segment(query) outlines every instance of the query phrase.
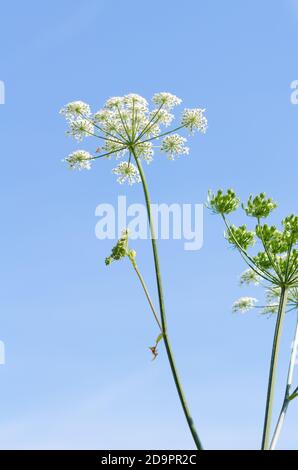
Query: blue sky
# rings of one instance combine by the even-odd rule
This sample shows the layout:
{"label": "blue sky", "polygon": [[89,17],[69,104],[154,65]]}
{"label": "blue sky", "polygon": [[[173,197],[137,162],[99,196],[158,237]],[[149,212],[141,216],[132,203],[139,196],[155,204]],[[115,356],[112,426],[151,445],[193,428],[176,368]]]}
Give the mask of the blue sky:
{"label": "blue sky", "polygon": [[[95,238],[95,207],[102,202],[115,203],[118,194],[126,194],[129,202],[142,202],[141,188],[119,186],[111,173],[111,162],[100,162],[89,172],[68,172],[60,160],[77,146],[64,135],[65,124],[58,111],[65,102],[79,99],[89,102],[95,111],[111,96],[135,92],[150,98],[154,92],[167,90],[181,97],[186,107],[206,106],[209,123],[208,134],[192,138],[190,156],[173,163],[159,157],[146,169],[154,202],[203,203],[209,188],[234,187],[242,198],[264,190],[280,203],[275,218],[297,211],[297,141],[298,107],[290,103],[290,83],[297,78],[298,1],[229,1],[143,2],[55,0],[46,4],[31,0],[24,3],[12,1],[1,5],[2,26],[0,31],[1,57],[0,78],[6,85],[6,104],[0,106],[1,194],[2,239],[1,260],[0,338],[6,345],[6,366],[0,366],[0,448],[5,449],[91,448],[102,449],[169,449],[193,447],[177,398],[163,348],[154,363],[147,350],[157,332],[142,294],[128,263],[118,263],[107,269],[103,263],[112,243]],[[260,444],[269,360],[274,322],[252,312],[244,316],[231,315],[231,303],[241,295],[259,293],[239,288],[237,278],[244,267],[239,257],[225,245],[221,221],[206,211],[204,221],[204,247],[199,252],[185,252],[181,240],[159,242],[170,334],[192,412],[206,449],[254,449]],[[280,443],[281,448],[298,449],[298,404],[293,402]],[[136,244],[140,266],[154,291],[150,242],[139,240]],[[281,394],[295,317],[286,319],[278,389]]]}

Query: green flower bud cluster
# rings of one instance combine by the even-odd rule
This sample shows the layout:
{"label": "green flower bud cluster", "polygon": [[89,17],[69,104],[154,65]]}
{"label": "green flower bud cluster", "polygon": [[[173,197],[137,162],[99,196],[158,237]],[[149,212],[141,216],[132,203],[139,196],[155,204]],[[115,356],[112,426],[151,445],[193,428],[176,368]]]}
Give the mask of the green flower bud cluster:
{"label": "green flower bud cluster", "polygon": [[105,259],[105,263],[108,267],[113,261],[117,261],[120,260],[128,255],[128,230],[124,230],[121,237],[118,241],[116,245],[112,248],[111,255]]}
{"label": "green flower bud cluster", "polygon": [[240,202],[235,193],[232,189],[229,189],[225,195],[222,190],[218,190],[218,191],[215,195],[209,190],[208,195],[207,207],[211,209],[215,213],[223,215],[228,214],[236,210],[239,206]]}
{"label": "green flower bud cluster", "polygon": [[248,231],[246,225],[244,225],[237,227],[235,225],[231,225],[233,226],[230,226],[228,231],[226,235],[226,237],[230,244],[235,245],[233,246],[238,247],[240,246],[243,250],[247,250],[249,247],[254,245],[255,241],[255,233],[251,231]]}
{"label": "green flower bud cluster", "polygon": [[255,256],[253,257],[253,261],[256,267],[260,269],[261,271],[265,271],[269,270],[272,266],[272,264],[268,256],[264,251],[260,252]]}
{"label": "green flower bud cluster", "polygon": [[257,225],[256,228],[256,234],[258,238],[266,242],[268,242],[272,240],[276,235],[278,231],[276,227],[277,226],[269,226],[266,224],[262,225]]}
{"label": "green flower bud cluster", "polygon": [[265,244],[269,251],[273,254],[278,254],[286,252],[288,250],[289,242],[287,238],[284,233],[277,230],[276,226],[269,226],[266,224],[262,225],[256,225],[256,234],[259,239]]}
{"label": "green flower bud cluster", "polygon": [[271,198],[266,199],[265,193],[261,193],[261,194],[253,198],[254,196],[250,195],[246,208],[243,203],[242,206],[248,216],[259,218],[264,218],[268,217],[271,212],[278,206]]}
{"label": "green flower bud cluster", "polygon": [[298,241],[298,216],[296,216],[292,214],[286,217],[282,220],[282,224],[284,228],[284,235],[292,244],[296,244]]}
{"label": "green flower bud cluster", "polygon": [[[220,189],[215,195],[209,191],[207,207],[216,213],[222,216],[227,229],[225,236],[230,244],[237,248],[248,265],[249,268],[256,271],[256,274],[276,286],[286,285],[290,287],[298,286],[298,255],[296,250],[298,242],[298,216],[294,215],[289,215],[282,220],[282,226],[283,230],[278,230],[276,226],[260,223],[261,219],[268,217],[277,205],[271,198],[267,198],[264,192],[254,197],[251,195],[248,200],[247,205],[241,205],[246,215],[257,219],[257,224],[254,231],[250,231],[245,224],[239,226],[231,225],[227,219],[226,215],[236,210],[239,206],[240,202],[234,191],[230,189],[225,194]],[[263,250],[253,256],[248,253],[248,249],[255,245],[256,237]]]}

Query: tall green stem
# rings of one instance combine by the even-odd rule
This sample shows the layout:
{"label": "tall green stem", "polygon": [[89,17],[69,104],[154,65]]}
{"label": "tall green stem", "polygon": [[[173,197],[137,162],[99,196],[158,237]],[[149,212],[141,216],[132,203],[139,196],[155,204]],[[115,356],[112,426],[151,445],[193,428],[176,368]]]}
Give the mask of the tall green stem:
{"label": "tall green stem", "polygon": [[274,450],[278,441],[284,422],[289,404],[291,400],[290,395],[291,388],[292,386],[293,376],[296,358],[297,349],[298,345],[298,314],[297,318],[295,331],[291,354],[290,362],[288,371],[287,382],[284,399],[282,407],[279,416],[277,424],[275,428],[272,440],[270,446],[270,450]]}
{"label": "tall green stem", "polygon": [[158,293],[160,311],[164,342],[169,362],[173,377],[180,400],[191,434],[198,450],[203,450],[203,447],[196,431],[194,423],[190,413],[182,387],[174,359],[167,331],[167,322],[164,301],[162,282],[160,270],[159,260],[156,239],[154,224],[152,217],[150,198],[145,175],[140,161],[136,155],[133,149],[130,150],[134,156],[140,175],[142,183],[146,205],[150,230],[152,247],[154,260],[156,280]]}
{"label": "tall green stem", "polygon": [[281,290],[279,305],[276,324],[273,343],[272,350],[268,385],[266,405],[264,425],[262,443],[262,450],[268,450],[269,446],[270,438],[270,430],[271,426],[274,395],[276,379],[277,368],[279,353],[280,343],[284,318],[286,309],[288,294],[288,289],[283,286]]}
{"label": "tall green stem", "polygon": [[152,301],[147,287],[144,280],[143,276],[142,276],[138,267],[135,261],[136,260],[134,260],[130,258],[130,260],[134,269],[141,284],[150,307],[156,321],[161,332],[163,331],[162,328],[162,326],[160,322],[154,306]]}

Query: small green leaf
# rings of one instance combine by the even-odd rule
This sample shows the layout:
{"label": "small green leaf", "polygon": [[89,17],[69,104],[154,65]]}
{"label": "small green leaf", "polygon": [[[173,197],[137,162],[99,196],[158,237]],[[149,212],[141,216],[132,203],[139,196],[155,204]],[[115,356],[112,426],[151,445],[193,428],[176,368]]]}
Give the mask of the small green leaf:
{"label": "small green leaf", "polygon": [[294,393],[288,397],[288,400],[291,401],[297,397],[298,397],[298,392],[296,393]]}
{"label": "small green leaf", "polygon": [[158,355],[158,351],[157,348],[158,343],[162,340],[164,335],[162,334],[164,333],[160,333],[157,338],[154,346],[153,347],[149,347],[149,348],[153,355],[153,360],[155,360]]}
{"label": "small green leaf", "polygon": [[163,339],[163,333],[160,333],[157,338],[156,341],[156,346],[157,346],[159,342]]}

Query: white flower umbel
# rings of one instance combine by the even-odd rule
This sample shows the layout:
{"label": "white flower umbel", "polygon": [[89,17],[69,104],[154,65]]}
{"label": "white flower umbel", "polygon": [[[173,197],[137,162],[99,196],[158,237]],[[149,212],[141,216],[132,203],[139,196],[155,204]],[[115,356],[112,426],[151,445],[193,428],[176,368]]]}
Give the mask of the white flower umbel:
{"label": "white flower umbel", "polygon": [[249,284],[259,285],[261,277],[260,279],[260,277],[255,271],[249,268],[243,272],[240,278],[240,285],[251,285]]}
{"label": "white flower umbel", "polygon": [[150,117],[153,118],[154,116],[158,124],[161,124],[166,126],[166,127],[170,126],[174,118],[174,116],[171,112],[170,114],[166,109],[155,109],[150,113]]}
{"label": "white flower umbel", "polygon": [[85,169],[89,170],[91,167],[92,156],[89,152],[82,150],[77,150],[64,159],[69,165],[70,169],[78,169],[80,170]]}
{"label": "white flower umbel", "polygon": [[91,114],[90,106],[88,104],[81,101],[76,101],[69,103],[63,107],[60,111],[60,113],[64,115],[66,118],[71,120],[79,118],[83,116],[86,117],[90,116]]}
{"label": "white flower umbel", "polygon": [[278,311],[278,304],[268,304],[263,308],[261,312],[262,314],[267,315],[276,314]]}
{"label": "white flower umbel", "polygon": [[187,139],[177,134],[172,134],[168,136],[167,136],[163,139],[161,147],[161,151],[167,154],[170,160],[174,160],[177,156],[190,153],[189,152],[189,148],[184,145],[187,140]]}
{"label": "white flower umbel", "polygon": [[176,106],[181,104],[182,100],[176,96],[170,93],[166,92],[155,93],[152,99],[153,103],[158,106],[163,106],[167,109],[169,110],[175,107]]}
{"label": "white flower umbel", "polygon": [[257,299],[252,297],[242,297],[235,301],[232,308],[232,309],[234,313],[235,313],[239,312],[244,313],[255,307],[256,302],[257,304]]}
{"label": "white flower umbel", "polygon": [[207,120],[205,116],[204,115],[205,109],[195,108],[193,109],[185,109],[183,113],[181,124],[188,129],[193,133],[196,129],[203,134],[206,133],[207,127]]}
{"label": "white flower umbel", "polygon": [[148,110],[148,101],[143,97],[137,94],[131,93],[123,97],[123,104],[129,109],[133,110],[133,109],[137,110],[141,112],[147,112]]}
{"label": "white flower umbel", "polygon": [[117,181],[121,184],[128,182],[129,185],[133,185],[135,183],[139,183],[142,181],[141,180],[138,169],[131,163],[125,162],[121,162],[117,167],[113,169],[113,173],[117,175],[118,175]]}
{"label": "white flower umbel", "polygon": [[85,119],[76,119],[78,120],[71,121],[70,124],[70,129],[68,132],[69,135],[73,137],[77,140],[79,141],[83,140],[84,137],[89,137],[87,136],[93,135],[94,130],[94,126],[93,125],[89,120]]}
{"label": "white flower umbel", "polygon": [[153,150],[153,146],[151,142],[145,142],[136,146],[136,154],[138,158],[140,158],[148,163],[148,164],[152,162],[153,158],[153,154],[154,154]]}
{"label": "white flower umbel", "polygon": [[281,291],[282,290],[278,287],[271,287],[266,289],[266,299],[268,304],[277,303],[277,305],[280,297]]}
{"label": "white flower umbel", "polygon": [[[137,159],[150,163],[153,159],[155,150],[159,148],[162,152],[167,154],[169,159],[173,160],[179,155],[188,154],[189,149],[186,145],[186,138],[176,133],[184,128],[192,131],[196,129],[205,132],[207,125],[207,119],[203,116],[204,110],[200,109],[185,110],[183,116],[181,124],[168,130],[174,119],[174,115],[170,112],[173,108],[181,103],[181,99],[167,91],[154,94],[152,101],[154,106],[150,106],[147,100],[138,94],[132,93],[122,96],[110,97],[101,109],[92,115],[89,105],[81,101],[75,101],[64,106],[61,111],[68,121],[69,127],[68,134],[79,141],[88,136],[92,136],[101,140],[101,144],[96,146],[96,153],[92,158],[97,159],[102,157],[120,159],[124,159],[137,165]],[[124,170],[129,169],[133,172],[134,165],[128,164],[116,169],[122,172],[118,179],[119,183],[124,180],[135,182],[133,173],[128,177],[124,178],[126,174]]]}

